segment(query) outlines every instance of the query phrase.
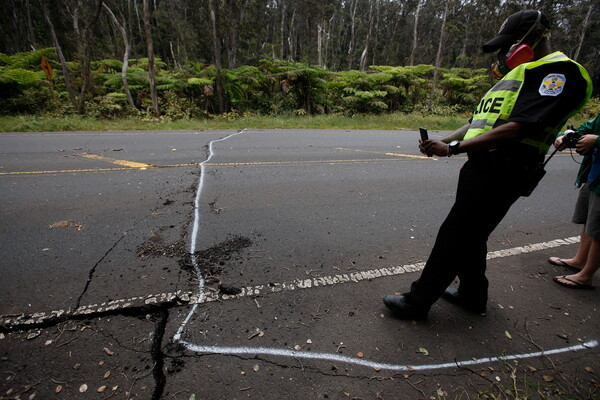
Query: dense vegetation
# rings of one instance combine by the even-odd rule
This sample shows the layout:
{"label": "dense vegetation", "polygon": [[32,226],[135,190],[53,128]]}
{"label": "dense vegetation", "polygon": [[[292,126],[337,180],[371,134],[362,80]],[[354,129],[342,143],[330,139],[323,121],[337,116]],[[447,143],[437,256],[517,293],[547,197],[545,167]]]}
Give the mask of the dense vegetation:
{"label": "dense vegetation", "polygon": [[[38,0],[5,0],[8,11],[0,16],[0,115],[48,113],[62,115],[74,113],[106,118],[140,115],[174,119],[207,117],[215,115],[282,114],[313,115],[339,113],[347,115],[423,111],[442,114],[471,110],[482,93],[493,83],[483,67],[491,60],[479,50],[483,41],[492,36],[505,16],[521,8],[541,8],[555,21],[553,32],[554,47],[577,59],[592,72],[600,68],[600,12],[598,3],[592,0],[542,1],[458,0],[169,0],[56,0],[50,5]],[[40,65],[45,59],[54,71],[49,78]]]}

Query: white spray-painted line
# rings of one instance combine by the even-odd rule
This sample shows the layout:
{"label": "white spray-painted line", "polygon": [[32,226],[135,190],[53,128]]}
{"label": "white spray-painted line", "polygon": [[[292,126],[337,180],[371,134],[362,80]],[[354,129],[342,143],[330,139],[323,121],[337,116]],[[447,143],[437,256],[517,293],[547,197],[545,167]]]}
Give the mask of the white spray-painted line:
{"label": "white spray-painted line", "polygon": [[183,330],[191,318],[199,304],[204,301],[205,293],[205,280],[197,264],[196,249],[200,225],[200,202],[205,180],[205,164],[211,160],[214,154],[213,145],[217,142],[221,142],[238,135],[244,132],[246,130],[244,129],[227,136],[223,138],[214,140],[209,143],[209,154],[207,159],[200,163],[200,178],[195,199],[194,210],[194,217],[190,246],[191,261],[198,281],[198,287],[197,298],[188,314],[174,336],[174,341],[179,341]]}
{"label": "white spray-painted line", "polygon": [[581,344],[572,346],[536,352],[501,356],[490,357],[436,364],[410,365],[406,365],[383,363],[376,362],[354,357],[343,356],[338,354],[316,352],[300,351],[262,347],[237,347],[203,346],[184,341],[180,341],[188,350],[200,353],[227,355],[239,355],[255,357],[261,355],[276,356],[281,357],[305,359],[312,359],[350,364],[372,368],[379,370],[388,370],[404,372],[424,371],[451,368],[471,366],[501,361],[506,361],[524,359],[563,353],[574,351],[579,351],[597,347],[598,343],[595,339]]}
{"label": "white spray-painted line", "polygon": [[[201,163],[201,177],[196,196],[193,228],[190,247],[192,256],[192,261],[198,281],[198,291],[197,298],[185,319],[174,335],[173,340],[185,346],[188,350],[201,353],[248,355],[271,355],[285,357],[334,361],[382,369],[398,371],[407,371],[441,369],[472,365],[497,361],[529,358],[572,351],[581,350],[597,346],[597,341],[590,341],[580,345],[540,352],[478,359],[473,360],[431,365],[410,366],[394,364],[378,363],[373,361],[327,353],[314,353],[272,348],[267,348],[204,346],[191,343],[181,338],[182,333],[200,303],[206,301],[204,288],[205,282],[201,272],[196,263],[195,251],[200,222],[200,200],[204,184],[204,166],[213,156],[213,144],[237,135],[244,131],[240,131],[227,137],[209,142],[209,158]],[[409,266],[377,269],[370,273],[339,274],[328,278],[317,278],[295,281],[291,285],[283,283],[280,287],[272,286],[267,286],[271,292],[277,291],[302,289],[317,286],[330,285],[399,274],[421,270],[425,263],[420,263]],[[577,242],[579,238],[568,238],[544,243],[488,253],[487,258],[490,259],[525,253]],[[237,298],[251,294],[256,296],[264,286],[245,288],[243,294],[232,296]]]}

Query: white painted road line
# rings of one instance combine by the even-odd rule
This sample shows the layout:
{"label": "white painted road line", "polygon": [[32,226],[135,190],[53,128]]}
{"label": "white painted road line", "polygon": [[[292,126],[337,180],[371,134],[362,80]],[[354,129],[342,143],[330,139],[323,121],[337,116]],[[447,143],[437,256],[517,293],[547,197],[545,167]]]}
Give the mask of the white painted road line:
{"label": "white painted road line", "polygon": [[456,361],[438,364],[406,365],[383,363],[376,362],[354,357],[343,356],[338,354],[302,351],[261,347],[235,347],[205,346],[193,344],[185,341],[180,341],[188,350],[200,353],[228,355],[237,355],[253,357],[264,355],[283,357],[287,358],[312,359],[343,363],[367,367],[379,370],[388,370],[402,372],[427,371],[471,366],[491,363],[501,361],[506,361],[532,358],[575,351],[581,351],[597,347],[598,343],[595,339],[582,344],[549,350],[529,353],[481,358],[462,361]]}
{"label": "white painted road line", "polygon": [[[273,293],[280,293],[348,283],[357,283],[362,281],[401,275],[407,273],[419,272],[424,268],[424,263],[416,263],[354,272],[307,279],[298,279],[286,282],[249,286],[241,288],[242,292],[236,295],[228,295],[215,292],[201,293],[182,290],[114,300],[95,304],[84,305],[74,310],[57,310],[49,312],[25,313],[15,313],[10,316],[1,316],[0,324],[10,327],[39,324],[52,319],[63,317],[87,315],[130,308],[138,306],[150,305],[176,301],[193,305],[209,302],[238,299],[249,296],[258,296]],[[487,258],[494,259],[525,254],[578,243],[580,237],[570,237],[560,239],[501,250],[488,253]]]}

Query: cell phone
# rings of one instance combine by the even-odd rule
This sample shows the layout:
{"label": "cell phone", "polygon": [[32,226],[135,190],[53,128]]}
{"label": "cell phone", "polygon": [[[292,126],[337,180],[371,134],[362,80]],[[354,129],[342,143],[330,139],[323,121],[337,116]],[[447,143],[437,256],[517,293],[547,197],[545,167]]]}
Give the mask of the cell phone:
{"label": "cell phone", "polygon": [[428,140],[428,133],[427,129],[423,128],[419,128],[420,136],[422,141]]}

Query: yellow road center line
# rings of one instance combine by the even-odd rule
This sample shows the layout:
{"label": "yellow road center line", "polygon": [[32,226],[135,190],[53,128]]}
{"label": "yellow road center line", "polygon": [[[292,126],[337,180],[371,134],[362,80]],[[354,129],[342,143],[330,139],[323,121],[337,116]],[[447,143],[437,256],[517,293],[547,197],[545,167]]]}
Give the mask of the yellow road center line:
{"label": "yellow road center line", "polygon": [[434,159],[436,158],[431,158],[426,156],[414,155],[386,152],[380,152],[370,151],[358,149],[352,149],[339,147],[334,149],[339,150],[358,152],[362,152],[374,154],[380,154],[397,157],[417,158],[420,159]]}
{"label": "yellow road center line", "polygon": [[125,160],[121,160],[93,154],[83,153],[82,156],[89,159],[93,159],[97,160],[106,161],[116,165],[120,165],[131,168],[145,169],[155,167],[151,164],[142,163]]}

